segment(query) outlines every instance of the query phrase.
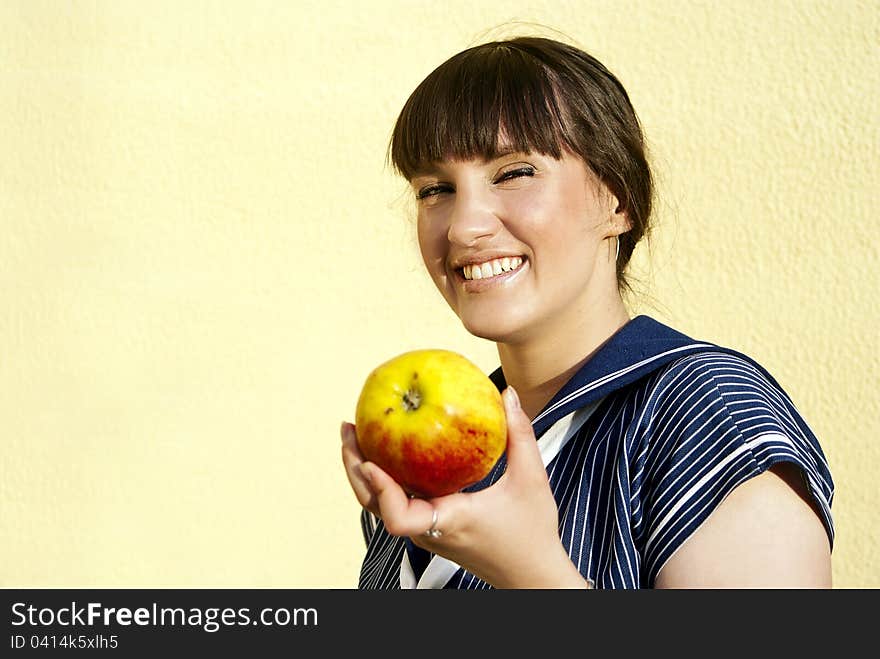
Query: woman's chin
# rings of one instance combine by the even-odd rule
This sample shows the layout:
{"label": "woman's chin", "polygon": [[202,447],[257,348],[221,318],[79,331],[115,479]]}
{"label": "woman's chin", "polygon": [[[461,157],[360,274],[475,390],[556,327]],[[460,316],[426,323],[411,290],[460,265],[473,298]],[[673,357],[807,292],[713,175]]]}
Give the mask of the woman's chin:
{"label": "woman's chin", "polygon": [[460,320],[467,331],[474,336],[498,343],[506,343],[514,341],[521,332],[520,324],[513,319],[499,317],[486,314],[482,314],[477,317],[471,317],[467,315],[460,315]]}

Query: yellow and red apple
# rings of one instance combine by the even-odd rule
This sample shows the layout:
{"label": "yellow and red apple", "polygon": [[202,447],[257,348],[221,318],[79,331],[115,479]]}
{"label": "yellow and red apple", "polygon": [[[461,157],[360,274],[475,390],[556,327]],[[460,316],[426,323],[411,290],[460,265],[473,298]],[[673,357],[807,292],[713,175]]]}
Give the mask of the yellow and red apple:
{"label": "yellow and red apple", "polygon": [[396,480],[408,494],[423,497],[436,497],[456,492],[484,478],[504,452],[507,438],[507,424],[501,395],[492,381],[472,362],[456,352],[442,349],[425,349],[403,353],[376,367],[367,377],[357,402],[355,422],[358,445],[365,459],[375,463]]}

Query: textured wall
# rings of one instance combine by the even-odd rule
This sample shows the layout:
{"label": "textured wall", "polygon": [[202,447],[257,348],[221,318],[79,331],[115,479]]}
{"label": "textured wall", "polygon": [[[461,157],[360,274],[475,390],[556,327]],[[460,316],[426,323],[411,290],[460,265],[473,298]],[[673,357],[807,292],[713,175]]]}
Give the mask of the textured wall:
{"label": "textured wall", "polygon": [[339,462],[338,423],[350,418],[363,377],[380,360],[409,348],[435,346],[463,351],[488,370],[496,364],[495,348],[464,333],[422,271],[403,185],[384,168],[385,146],[397,112],[417,81],[453,52],[495,35],[557,29],[602,59],[625,83],[648,132],[661,195],[654,242],[636,255],[636,272],[643,282],[633,306],[691,334],[751,353],[778,377],[821,439],[836,479],[834,576],[837,587],[880,587],[880,494],[873,475],[880,464],[877,339],[878,42],[880,7],[876,1],[602,2],[263,2],[3,1],[0,10],[0,586],[130,585],[351,587],[362,555],[355,502]]}

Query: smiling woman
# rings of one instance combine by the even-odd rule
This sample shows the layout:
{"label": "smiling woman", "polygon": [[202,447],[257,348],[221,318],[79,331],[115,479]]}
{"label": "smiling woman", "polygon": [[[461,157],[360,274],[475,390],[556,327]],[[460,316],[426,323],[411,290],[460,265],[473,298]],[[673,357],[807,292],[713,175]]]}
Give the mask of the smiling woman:
{"label": "smiling woman", "polygon": [[461,492],[429,499],[410,498],[390,476],[359,454],[354,425],[342,424],[342,458],[353,492],[363,507],[362,522],[367,549],[358,585],[364,588],[458,588],[830,586],[833,482],[819,441],[772,375],[748,356],[710,342],[694,340],[645,316],[630,317],[620,293],[627,288],[626,268],[635,247],[648,230],[653,190],[640,125],[624,87],[602,63],[576,47],[549,39],[525,37],[473,47],[447,60],[416,87],[397,120],[390,147],[392,163],[411,185],[418,204],[418,238],[426,270],[468,332],[496,343],[501,365],[490,377],[504,397],[508,429],[507,450],[486,478]]}

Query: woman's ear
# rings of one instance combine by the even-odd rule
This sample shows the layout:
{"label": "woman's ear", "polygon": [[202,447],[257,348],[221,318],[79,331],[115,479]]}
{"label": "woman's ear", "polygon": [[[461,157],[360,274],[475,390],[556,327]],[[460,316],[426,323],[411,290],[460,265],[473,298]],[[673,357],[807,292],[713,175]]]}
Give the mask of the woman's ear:
{"label": "woman's ear", "polygon": [[620,212],[620,204],[617,196],[609,191],[609,198],[608,202],[609,206],[609,211],[612,215]]}
{"label": "woman's ear", "polygon": [[626,212],[621,207],[619,200],[614,194],[609,192],[609,223],[611,226],[611,235],[619,235],[630,230],[631,224]]}

